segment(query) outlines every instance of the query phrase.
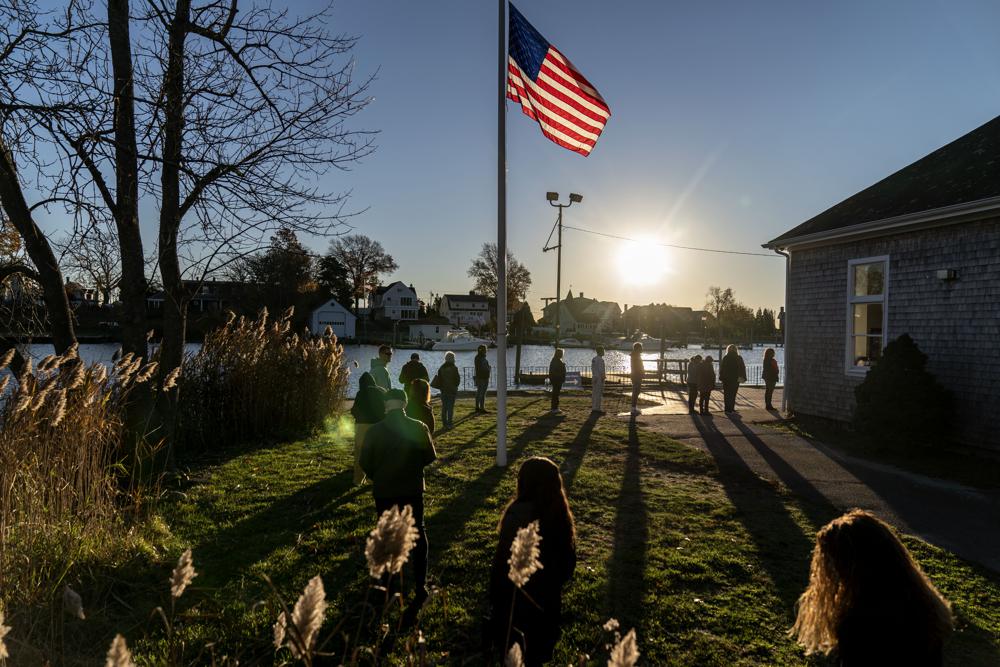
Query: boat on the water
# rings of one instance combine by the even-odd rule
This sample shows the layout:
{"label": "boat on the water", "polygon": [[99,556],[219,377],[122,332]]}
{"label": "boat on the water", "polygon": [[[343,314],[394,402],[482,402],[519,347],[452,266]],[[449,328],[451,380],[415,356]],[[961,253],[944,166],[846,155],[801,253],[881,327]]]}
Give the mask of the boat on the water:
{"label": "boat on the water", "polygon": [[[606,345],[607,349],[612,349],[630,352],[636,342],[641,343],[644,351],[647,352],[659,351],[662,340],[650,336],[646,334],[641,335],[628,338],[620,337],[609,341]],[[664,347],[669,349],[670,345],[669,341],[664,341]]]}
{"label": "boat on the water", "polygon": [[474,337],[471,333],[464,329],[449,330],[444,339],[436,342],[431,349],[434,351],[464,351],[477,350],[480,345],[490,346],[491,341],[487,339]]}

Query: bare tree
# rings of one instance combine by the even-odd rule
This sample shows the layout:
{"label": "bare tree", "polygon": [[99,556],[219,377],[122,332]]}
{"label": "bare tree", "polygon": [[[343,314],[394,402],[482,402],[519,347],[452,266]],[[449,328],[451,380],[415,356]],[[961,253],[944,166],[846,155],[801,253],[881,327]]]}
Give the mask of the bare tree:
{"label": "bare tree", "polygon": [[[467,274],[475,280],[475,288],[477,292],[495,298],[497,296],[499,280],[498,275],[498,252],[496,243],[484,243],[480,253],[474,258]],[[532,282],[530,271],[514,257],[512,252],[508,247],[507,252],[507,301],[508,309],[512,312],[513,306],[525,299]]]}
{"label": "bare tree", "polygon": [[[36,209],[62,205],[71,213],[81,210],[71,196],[61,192],[67,179],[65,175],[50,177],[49,139],[44,132],[61,116],[74,113],[87,106],[87,101],[74,96],[64,85],[75,76],[73,68],[67,67],[65,56],[70,44],[90,28],[79,6],[74,2],[62,13],[43,13],[32,0],[1,0],[0,5],[0,203],[4,215],[21,237],[25,251],[34,268],[21,265],[7,265],[6,274],[30,275],[42,288],[53,342],[57,351],[62,352],[75,343],[73,321],[56,256],[34,217]],[[91,43],[81,38],[75,52],[85,59]],[[27,177],[23,176],[20,168],[26,166],[32,173]]]}
{"label": "bare tree", "polygon": [[356,310],[359,301],[378,287],[381,275],[391,273],[399,268],[392,256],[386,253],[381,243],[363,235],[349,235],[332,241],[327,256],[332,257],[346,269],[353,292],[354,305]]}
{"label": "bare tree", "polygon": [[332,234],[343,220],[346,195],[323,192],[310,179],[334,168],[347,168],[371,150],[372,134],[347,128],[346,121],[367,105],[367,80],[355,83],[353,62],[341,58],[353,48],[354,38],[331,35],[325,27],[328,12],[293,19],[287,11],[233,0],[204,2],[149,0],[144,26],[150,35],[137,56],[138,97],[153,101],[145,112],[147,152],[159,156],[159,182],[153,187],[160,199],[158,246],[159,268],[167,298],[164,315],[163,361],[168,367],[179,362],[182,350],[187,296],[182,278],[185,270],[197,279],[265,246],[272,233],[283,227],[297,233]]}
{"label": "bare tree", "polygon": [[114,293],[122,284],[122,264],[117,236],[113,228],[99,224],[76,234],[72,234],[59,244],[62,256],[61,263],[64,273],[80,282],[95,288],[100,296],[100,305],[105,306],[110,304]]}

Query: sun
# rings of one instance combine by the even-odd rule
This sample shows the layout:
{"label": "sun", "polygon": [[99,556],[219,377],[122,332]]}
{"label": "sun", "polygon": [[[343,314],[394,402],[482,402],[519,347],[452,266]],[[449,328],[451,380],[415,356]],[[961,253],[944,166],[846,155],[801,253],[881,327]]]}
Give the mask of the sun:
{"label": "sun", "polygon": [[635,285],[651,285],[659,282],[668,271],[666,252],[664,248],[651,242],[626,242],[621,247],[618,254],[618,269],[623,280],[627,283]]}

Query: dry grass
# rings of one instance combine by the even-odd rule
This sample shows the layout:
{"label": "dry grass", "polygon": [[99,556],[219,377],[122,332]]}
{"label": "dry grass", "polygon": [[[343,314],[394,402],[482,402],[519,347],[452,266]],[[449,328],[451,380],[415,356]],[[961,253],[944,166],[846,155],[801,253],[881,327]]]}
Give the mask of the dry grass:
{"label": "dry grass", "polygon": [[199,352],[185,360],[180,380],[180,404],[178,430],[179,445],[190,451],[258,441],[266,438],[305,434],[322,426],[328,418],[340,410],[347,382],[348,370],[342,367],[343,348],[332,334],[318,337],[291,332],[292,309],[272,320],[265,309],[255,320],[231,317],[228,322],[207,336]]}
{"label": "dry grass", "polygon": [[[102,366],[85,366],[73,348],[66,355],[45,357],[34,370],[30,363],[18,377],[8,374],[0,378],[0,392],[4,397],[0,410],[0,589],[5,607],[21,614],[61,605],[66,578],[72,564],[108,544],[120,542],[142,498],[135,467],[148,451],[127,423],[127,406],[141,392],[151,391],[155,364],[144,365],[129,355],[119,361],[110,373]],[[37,627],[22,616],[19,628]],[[51,634],[42,622],[36,632]]]}

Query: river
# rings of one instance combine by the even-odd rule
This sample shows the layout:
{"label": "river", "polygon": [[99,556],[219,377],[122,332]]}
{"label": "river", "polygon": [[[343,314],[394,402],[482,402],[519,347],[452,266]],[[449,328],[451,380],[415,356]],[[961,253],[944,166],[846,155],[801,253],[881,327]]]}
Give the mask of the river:
{"label": "river", "polygon": [[[377,347],[369,345],[350,345],[345,347],[345,362],[351,370],[347,393],[353,396],[357,389],[357,380],[361,372],[369,368],[371,359],[377,356]],[[432,376],[444,360],[445,352],[400,349],[395,351],[389,366],[390,374],[394,383],[402,367],[414,352],[418,355]],[[524,345],[521,354],[521,367],[524,372],[545,372],[552,357],[552,348],[548,346]],[[114,344],[85,344],[80,345],[80,356],[85,362],[111,364],[119,346]],[[591,349],[567,348],[564,352],[564,359],[569,371],[588,369],[595,352]],[[757,346],[753,350],[740,350],[748,369],[748,376],[752,382],[759,379],[765,346]],[[629,364],[629,353],[609,349],[604,356],[608,371],[628,369]],[[663,356],[668,359],[686,359],[695,354],[710,354],[717,359],[718,349],[704,350],[692,347],[666,350]],[[472,368],[475,351],[455,351],[456,363],[460,369]],[[51,345],[44,344],[31,345],[31,353],[36,361],[53,352]],[[645,352],[643,356],[647,370],[655,370],[659,352]],[[779,347],[775,349],[782,379],[784,378],[784,349]],[[512,378],[516,351],[510,349],[507,354],[508,373]],[[495,374],[497,349],[489,349],[488,358]],[[185,350],[190,354],[195,354],[201,348],[199,343],[189,343]],[[462,373],[471,379],[471,370]],[[354,362],[358,362],[358,368],[354,368]]]}

